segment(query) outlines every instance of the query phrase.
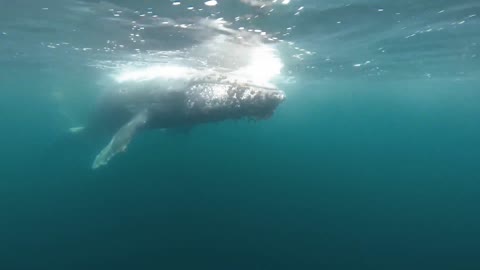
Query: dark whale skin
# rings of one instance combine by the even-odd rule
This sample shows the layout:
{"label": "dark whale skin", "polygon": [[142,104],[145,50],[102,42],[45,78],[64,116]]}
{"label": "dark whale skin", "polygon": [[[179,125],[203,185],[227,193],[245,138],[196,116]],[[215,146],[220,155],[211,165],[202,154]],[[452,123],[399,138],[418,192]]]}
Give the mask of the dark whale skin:
{"label": "dark whale skin", "polygon": [[92,116],[93,128],[102,129],[106,132],[114,132],[145,108],[148,112],[148,120],[143,129],[152,129],[179,128],[212,122],[217,122],[232,119],[250,118],[255,119],[265,119],[271,116],[275,110],[285,99],[285,94],[281,90],[246,84],[237,84],[210,82],[201,82],[190,85],[184,89],[168,90],[161,88],[154,88],[148,87],[140,88],[121,87],[113,91],[108,91],[102,95]]}

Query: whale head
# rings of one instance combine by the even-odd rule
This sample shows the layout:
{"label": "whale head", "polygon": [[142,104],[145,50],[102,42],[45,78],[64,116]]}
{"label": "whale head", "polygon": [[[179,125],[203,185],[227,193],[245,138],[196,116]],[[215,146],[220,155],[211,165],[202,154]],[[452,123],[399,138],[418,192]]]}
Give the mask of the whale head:
{"label": "whale head", "polygon": [[215,118],[217,116],[223,118],[229,118],[233,119],[244,118],[262,119],[269,118],[277,107],[284,101],[286,97],[284,92],[275,88],[270,88],[248,84],[234,83],[200,83],[192,86],[187,92],[187,105],[189,109],[203,115]]}

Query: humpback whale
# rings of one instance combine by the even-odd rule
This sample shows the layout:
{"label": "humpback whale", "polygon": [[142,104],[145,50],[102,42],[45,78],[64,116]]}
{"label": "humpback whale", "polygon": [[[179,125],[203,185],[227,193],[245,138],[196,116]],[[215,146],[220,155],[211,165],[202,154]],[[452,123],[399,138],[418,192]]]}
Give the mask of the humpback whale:
{"label": "humpback whale", "polygon": [[96,169],[107,164],[114,156],[126,150],[136,133],[147,130],[156,129],[176,129],[189,128],[199,124],[246,118],[259,119],[265,119],[270,117],[279,104],[285,100],[285,92],[272,85],[257,85],[222,72],[199,72],[185,68],[169,68],[163,67],[140,73],[131,72],[117,78],[117,83],[113,84],[111,88],[102,93],[91,116],[91,121],[83,130],[100,130],[109,136],[110,140],[98,154],[92,164],[92,169]]}

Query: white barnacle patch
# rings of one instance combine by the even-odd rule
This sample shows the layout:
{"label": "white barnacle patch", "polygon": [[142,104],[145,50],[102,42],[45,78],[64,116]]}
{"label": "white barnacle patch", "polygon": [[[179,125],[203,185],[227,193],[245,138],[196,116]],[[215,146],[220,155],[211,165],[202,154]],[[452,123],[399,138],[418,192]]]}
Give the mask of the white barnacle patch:
{"label": "white barnacle patch", "polygon": [[243,92],[241,98],[239,98],[243,101],[247,100],[251,100],[255,99],[258,95],[258,92],[253,90],[248,90],[247,88],[247,90]]}
{"label": "white barnacle patch", "polygon": [[218,82],[216,83],[208,82],[206,83],[199,83],[191,86],[187,93],[188,97],[187,106],[189,109],[193,109],[197,108],[203,111],[209,111],[222,108],[238,108],[242,107],[242,104],[247,104],[257,99],[257,101],[259,92],[253,90],[249,87],[238,84],[234,84]]}
{"label": "white barnacle patch", "polygon": [[203,91],[199,91],[199,94],[201,98],[205,101],[205,104],[207,108],[214,108],[221,107],[227,105],[229,98],[228,90],[229,86],[228,85],[214,84],[203,84],[198,86],[198,87],[202,88],[203,86]]}
{"label": "white barnacle patch", "polygon": [[216,85],[215,87],[211,87],[212,97],[212,99],[219,100],[223,100],[227,98],[228,96],[228,91],[227,93],[228,88],[225,86]]}

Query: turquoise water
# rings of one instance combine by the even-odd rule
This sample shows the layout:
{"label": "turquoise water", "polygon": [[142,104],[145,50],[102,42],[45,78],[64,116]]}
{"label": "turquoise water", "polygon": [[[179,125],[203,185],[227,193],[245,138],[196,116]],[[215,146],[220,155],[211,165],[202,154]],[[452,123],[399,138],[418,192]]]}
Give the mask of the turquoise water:
{"label": "turquoise water", "polygon": [[[202,2],[183,1],[177,6],[168,1],[26,1],[10,2],[0,0],[0,59],[2,134],[0,177],[0,269],[479,269],[480,218],[478,212],[480,141],[479,72],[480,4],[475,1],[386,1],[364,0],[340,1],[291,1],[287,6],[278,3],[262,8],[237,1],[219,1],[216,7],[206,7]],[[89,166],[104,143],[70,139],[67,129],[85,122],[100,90],[109,84],[108,75],[124,64],[161,62],[151,52],[162,52],[161,59],[173,59],[165,53],[186,48],[201,39],[180,27],[162,27],[154,23],[145,23],[141,46],[131,40],[132,20],[138,21],[145,17],[157,15],[164,21],[211,17],[233,22],[232,29],[242,27],[261,30],[284,41],[267,41],[276,45],[284,65],[277,85],[287,93],[287,99],[269,120],[256,121],[230,121],[196,127],[186,134],[152,131],[137,135],[126,152],[117,157],[105,168],[93,171]],[[234,19],[252,13],[252,19]]]}

